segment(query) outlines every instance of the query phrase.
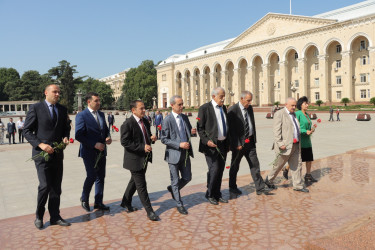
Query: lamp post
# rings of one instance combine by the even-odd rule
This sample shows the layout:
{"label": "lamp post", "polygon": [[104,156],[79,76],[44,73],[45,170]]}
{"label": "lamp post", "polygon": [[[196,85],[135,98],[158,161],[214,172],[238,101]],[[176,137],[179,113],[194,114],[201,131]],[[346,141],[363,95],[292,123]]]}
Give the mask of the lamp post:
{"label": "lamp post", "polygon": [[81,112],[82,110],[82,93],[80,89],[79,89],[76,94],[77,95],[78,103],[77,108],[78,112]]}
{"label": "lamp post", "polygon": [[157,108],[156,101],[157,98],[155,96],[152,98],[153,102],[153,109],[156,109]]}
{"label": "lamp post", "polygon": [[230,105],[233,105],[234,104],[233,97],[235,93],[230,90],[229,95],[230,93],[231,98],[230,99]]}

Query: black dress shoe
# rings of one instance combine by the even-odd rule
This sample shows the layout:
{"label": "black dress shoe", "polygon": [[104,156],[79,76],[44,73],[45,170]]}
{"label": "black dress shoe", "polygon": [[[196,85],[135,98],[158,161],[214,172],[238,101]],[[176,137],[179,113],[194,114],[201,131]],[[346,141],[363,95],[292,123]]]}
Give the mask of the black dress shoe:
{"label": "black dress shoe", "polygon": [[268,177],[266,177],[265,183],[270,190],[274,190],[277,189],[277,186],[272,183],[268,180]]}
{"label": "black dress shoe", "polygon": [[181,207],[177,207],[177,209],[180,214],[187,215],[188,213],[186,209],[185,210],[184,206],[179,206]]}
{"label": "black dress shoe", "polygon": [[270,191],[268,188],[264,187],[265,188],[256,191],[257,196],[258,195],[262,195],[263,194],[268,195]]}
{"label": "black dress shoe", "polygon": [[40,219],[36,218],[34,222],[34,224],[39,230],[43,228],[43,221]]}
{"label": "black dress shoe", "polygon": [[306,188],[302,188],[300,189],[294,189],[294,191],[296,191],[308,193],[310,191]]}
{"label": "black dress shoe", "polygon": [[228,200],[225,199],[221,197],[218,199],[218,202],[223,203],[228,203]]}
{"label": "black dress shoe", "polygon": [[105,205],[102,203],[100,204],[94,204],[94,209],[96,209],[104,211],[109,211],[110,209],[110,207]]}
{"label": "black dress shoe", "polygon": [[63,219],[59,219],[61,220],[54,221],[50,221],[51,226],[52,225],[67,226],[71,226],[71,223],[68,222]]}
{"label": "black dress shoe", "polygon": [[172,197],[175,201],[175,199],[172,188],[170,185],[167,187],[167,189],[171,194]]}
{"label": "black dress shoe", "polygon": [[284,170],[283,168],[283,176],[287,181],[288,179],[288,174],[289,170],[285,168]]}
{"label": "black dress shoe", "polygon": [[92,211],[90,209],[89,202],[87,201],[83,201],[81,197],[80,199],[82,208],[86,211],[88,212]]}
{"label": "black dress shoe", "polygon": [[157,221],[161,219],[154,213],[156,212],[151,212],[147,214],[148,218],[152,221]]}
{"label": "black dress shoe", "polygon": [[128,205],[122,202],[120,205],[122,207],[126,209],[127,209],[127,213],[129,213],[139,210],[135,207],[130,206],[132,205]]}
{"label": "black dress shoe", "polygon": [[317,180],[313,178],[314,177],[310,174],[306,174],[304,178],[305,180],[305,182],[317,182]]}
{"label": "black dress shoe", "polygon": [[218,205],[218,201],[214,198],[208,197],[207,200],[213,205]]}
{"label": "black dress shoe", "polygon": [[240,189],[236,188],[229,188],[229,191],[232,193],[240,195],[242,194],[242,191]]}

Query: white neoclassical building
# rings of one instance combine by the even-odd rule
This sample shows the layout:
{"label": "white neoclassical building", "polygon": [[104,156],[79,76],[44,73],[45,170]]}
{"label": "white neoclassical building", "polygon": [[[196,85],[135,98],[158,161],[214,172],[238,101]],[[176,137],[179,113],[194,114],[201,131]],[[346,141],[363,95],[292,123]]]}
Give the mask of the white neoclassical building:
{"label": "white neoclassical building", "polygon": [[367,103],[375,94],[375,0],[370,0],[311,17],[271,13],[267,14],[237,37],[196,49],[185,54],[174,54],[157,65],[158,107],[169,107],[168,99],[175,94],[183,96],[186,106],[198,106],[210,100],[210,91],[213,87],[222,86],[227,93],[226,104],[238,101],[240,92],[245,89],[254,92],[253,105],[258,106],[265,106],[270,105],[277,101],[284,102],[285,98],[291,96],[297,98],[306,95],[313,104],[318,99],[328,104],[337,103],[345,97],[356,103]]}

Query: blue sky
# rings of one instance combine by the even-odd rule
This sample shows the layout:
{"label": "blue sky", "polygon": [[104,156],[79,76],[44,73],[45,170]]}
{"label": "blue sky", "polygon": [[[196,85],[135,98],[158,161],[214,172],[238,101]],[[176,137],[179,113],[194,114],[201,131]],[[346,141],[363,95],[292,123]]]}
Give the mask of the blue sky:
{"label": "blue sky", "polygon": [[[96,78],[104,77],[119,72],[124,69],[138,66],[143,60],[152,59],[155,63],[168,57],[173,54],[182,54],[199,47],[231,38],[236,37],[269,12],[289,14],[289,0],[264,0],[260,1],[250,0],[225,1],[217,0],[165,0],[155,1],[135,0],[131,1],[125,0],[67,0],[63,1],[49,0],[0,0],[0,67],[12,67],[18,70],[20,74],[28,70],[37,70],[42,74],[47,72],[51,67],[57,66],[59,61],[66,60],[76,66],[80,76],[86,75]],[[360,2],[359,0],[292,0],[292,14],[311,16]]]}

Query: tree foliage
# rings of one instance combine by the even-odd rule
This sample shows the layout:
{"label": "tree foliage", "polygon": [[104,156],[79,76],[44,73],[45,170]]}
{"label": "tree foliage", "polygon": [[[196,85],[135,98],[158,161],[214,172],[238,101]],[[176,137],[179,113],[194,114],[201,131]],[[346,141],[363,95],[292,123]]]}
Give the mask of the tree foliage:
{"label": "tree foliage", "polygon": [[157,95],[157,82],[156,71],[155,66],[152,60],[146,60],[141,63],[137,68],[133,68],[128,71],[126,75],[125,82],[122,89],[124,94],[123,103],[124,109],[129,108],[129,103],[134,100],[141,99],[145,104],[146,108],[151,108],[153,104],[152,98]]}
{"label": "tree foliage", "polygon": [[345,97],[341,99],[341,103],[344,103],[345,105],[346,107],[349,102],[350,104],[350,99]]}
{"label": "tree foliage", "polygon": [[370,103],[375,105],[375,97],[373,97],[370,99]]}
{"label": "tree foliage", "polygon": [[[94,92],[98,93],[101,100],[101,107],[108,109],[109,108],[113,106],[114,100],[113,95],[113,91],[110,86],[96,79],[90,77],[78,85],[78,89],[80,89],[82,93],[83,99],[85,95],[89,92]],[[85,106],[87,104],[83,101],[83,105]]]}
{"label": "tree foliage", "polygon": [[0,68],[0,101],[4,101],[9,100],[9,96],[5,91],[5,85],[9,82],[15,82],[20,80],[20,76],[17,70],[13,68]]}
{"label": "tree foliage", "polygon": [[323,104],[323,101],[321,100],[316,100],[316,104],[320,107],[321,104]]}

